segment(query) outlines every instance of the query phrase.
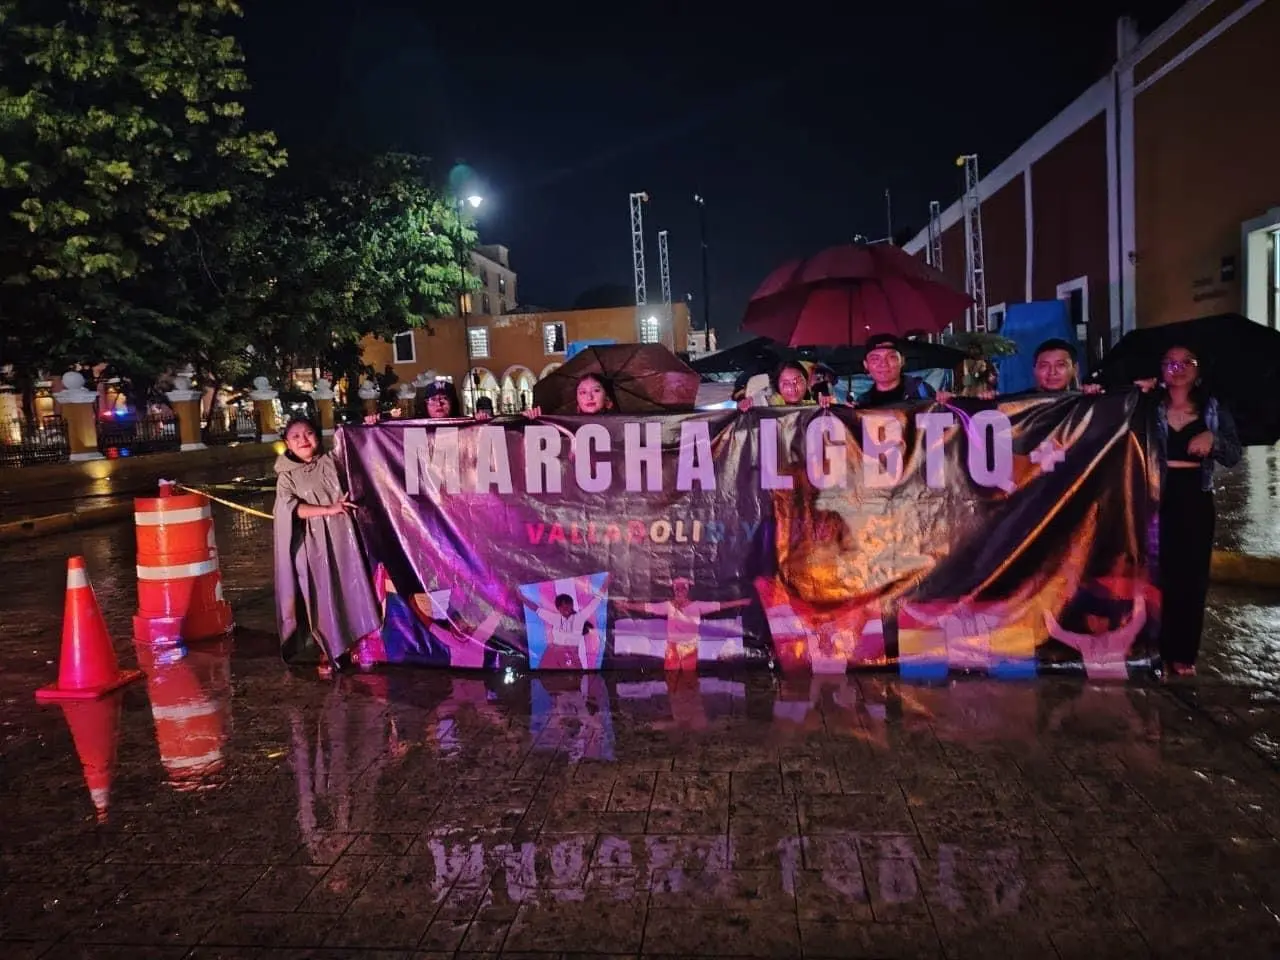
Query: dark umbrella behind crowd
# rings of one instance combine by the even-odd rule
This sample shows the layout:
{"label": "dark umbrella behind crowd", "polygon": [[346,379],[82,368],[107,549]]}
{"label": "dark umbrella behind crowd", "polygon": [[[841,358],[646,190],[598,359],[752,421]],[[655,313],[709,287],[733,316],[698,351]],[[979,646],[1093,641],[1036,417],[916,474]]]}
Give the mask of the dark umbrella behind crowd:
{"label": "dark umbrella behind crowd", "polygon": [[1160,360],[1170,347],[1181,346],[1193,351],[1200,363],[1199,372],[1210,392],[1226,404],[1234,416],[1243,445],[1271,445],[1280,440],[1280,403],[1276,399],[1276,386],[1280,381],[1280,332],[1237,314],[1225,314],[1131,331],[1107,354],[1095,378],[1110,388],[1126,387],[1136,380],[1160,376]]}
{"label": "dark umbrella behind crowd", "polygon": [[[735,374],[771,373],[785,360],[800,360],[828,365],[839,377],[863,374],[866,351],[863,346],[812,346],[788,347],[760,337],[692,361],[690,366],[705,379],[732,379]],[[952,347],[923,340],[911,339],[902,342],[905,372],[937,368],[954,369],[964,362],[967,354]]]}
{"label": "dark umbrella behind crowd", "polygon": [[692,410],[698,394],[699,374],[661,344],[620,344],[588,347],[534,385],[533,402],[547,415],[576,413],[576,392],[579,379],[588,374],[594,374],[604,380],[619,412],[637,414]]}
{"label": "dark umbrella behind crowd", "polygon": [[[956,370],[966,359],[965,353],[953,347],[916,339],[900,340],[901,350],[904,358],[903,372],[911,372],[932,369]],[[840,346],[836,347],[796,347],[788,350],[788,358],[826,364],[840,377],[864,374],[867,349],[863,346]]]}

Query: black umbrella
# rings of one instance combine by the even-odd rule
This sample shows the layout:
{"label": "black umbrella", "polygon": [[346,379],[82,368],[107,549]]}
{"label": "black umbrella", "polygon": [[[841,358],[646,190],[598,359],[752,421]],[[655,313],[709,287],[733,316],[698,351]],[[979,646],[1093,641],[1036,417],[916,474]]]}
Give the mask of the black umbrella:
{"label": "black umbrella", "polygon": [[[840,377],[863,374],[866,348],[821,346],[786,347],[762,336],[700,358],[690,364],[704,379],[719,379],[718,374],[751,374],[771,372],[784,360],[799,360],[826,364]],[[920,340],[904,340],[904,371],[916,371],[936,368],[954,369],[966,359],[965,353],[952,347]]]}
{"label": "black umbrella", "polygon": [[[966,353],[952,347],[922,340],[902,340],[904,359],[903,370],[909,372],[939,368],[953,370],[966,360]],[[857,375],[865,372],[864,364],[866,353],[865,346],[852,347],[804,347],[792,348],[788,353],[787,359],[798,359],[827,364],[839,376]]]}
{"label": "black umbrella", "polygon": [[765,337],[757,337],[693,360],[689,364],[704,380],[732,379],[732,376],[719,376],[745,373],[752,374],[773,370],[781,361],[783,348]]}
{"label": "black umbrella", "polygon": [[1210,391],[1229,407],[1237,423],[1243,445],[1271,445],[1280,440],[1280,405],[1275,398],[1276,385],[1280,382],[1280,332],[1237,314],[1225,314],[1136,330],[1126,334],[1106,356],[1095,378],[1111,388],[1127,386],[1136,380],[1160,376],[1160,360],[1170,347],[1182,346],[1196,354],[1201,377]]}

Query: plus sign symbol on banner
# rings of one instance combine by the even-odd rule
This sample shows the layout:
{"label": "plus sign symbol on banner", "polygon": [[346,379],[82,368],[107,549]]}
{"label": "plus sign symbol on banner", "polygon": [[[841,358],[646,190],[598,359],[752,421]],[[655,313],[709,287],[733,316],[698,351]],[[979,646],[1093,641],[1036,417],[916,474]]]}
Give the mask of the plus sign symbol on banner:
{"label": "plus sign symbol on banner", "polygon": [[1028,455],[1031,462],[1037,464],[1043,472],[1052,472],[1058,464],[1062,463],[1066,459],[1065,449],[1056,441],[1052,439],[1045,439]]}

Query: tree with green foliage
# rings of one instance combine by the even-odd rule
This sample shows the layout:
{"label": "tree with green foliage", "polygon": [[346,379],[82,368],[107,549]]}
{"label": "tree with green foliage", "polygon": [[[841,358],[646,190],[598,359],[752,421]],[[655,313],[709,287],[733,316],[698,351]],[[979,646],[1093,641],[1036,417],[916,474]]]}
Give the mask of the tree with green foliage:
{"label": "tree with green foliage", "polygon": [[223,299],[223,309],[244,312],[241,320],[225,325],[238,333],[203,355],[209,369],[228,381],[262,374],[283,385],[297,367],[312,367],[348,376],[359,372],[357,344],[366,336],[385,338],[455,312],[459,293],[478,284],[464,269],[477,236],[460,211],[429,184],[426,159],[394,152],[357,161],[294,163],[238,222],[236,242],[220,263],[220,282],[239,299]]}
{"label": "tree with green foliage", "polygon": [[151,377],[198,349],[215,344],[225,335],[216,322],[195,323],[181,312],[183,281],[174,268],[184,250],[200,250],[200,226],[214,223],[243,193],[284,166],[287,159],[272,133],[248,130],[239,96],[248,88],[241,49],[221,27],[242,12],[234,0],[60,0],[0,0],[0,204],[6,213],[0,220],[0,364],[12,364],[20,380],[61,365],[105,363],[120,376]]}

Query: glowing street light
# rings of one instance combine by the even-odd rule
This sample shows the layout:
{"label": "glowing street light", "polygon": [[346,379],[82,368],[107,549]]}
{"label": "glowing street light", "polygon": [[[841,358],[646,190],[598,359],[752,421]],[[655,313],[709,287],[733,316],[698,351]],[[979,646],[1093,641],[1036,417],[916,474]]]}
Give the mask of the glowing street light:
{"label": "glowing street light", "polygon": [[[473,367],[473,358],[468,317],[469,308],[466,281],[469,258],[462,242],[463,217],[460,212],[468,206],[474,210],[483,205],[484,199],[480,194],[472,193],[458,199],[457,204],[460,214],[458,219],[459,237],[458,247],[460,258],[459,266],[462,283],[458,298],[459,315],[462,321],[463,335],[466,359],[466,373],[464,377],[464,391],[462,399],[465,406],[468,397],[474,397],[477,385]],[[455,173],[466,168],[455,167]],[[474,398],[471,405],[474,410]]]}

